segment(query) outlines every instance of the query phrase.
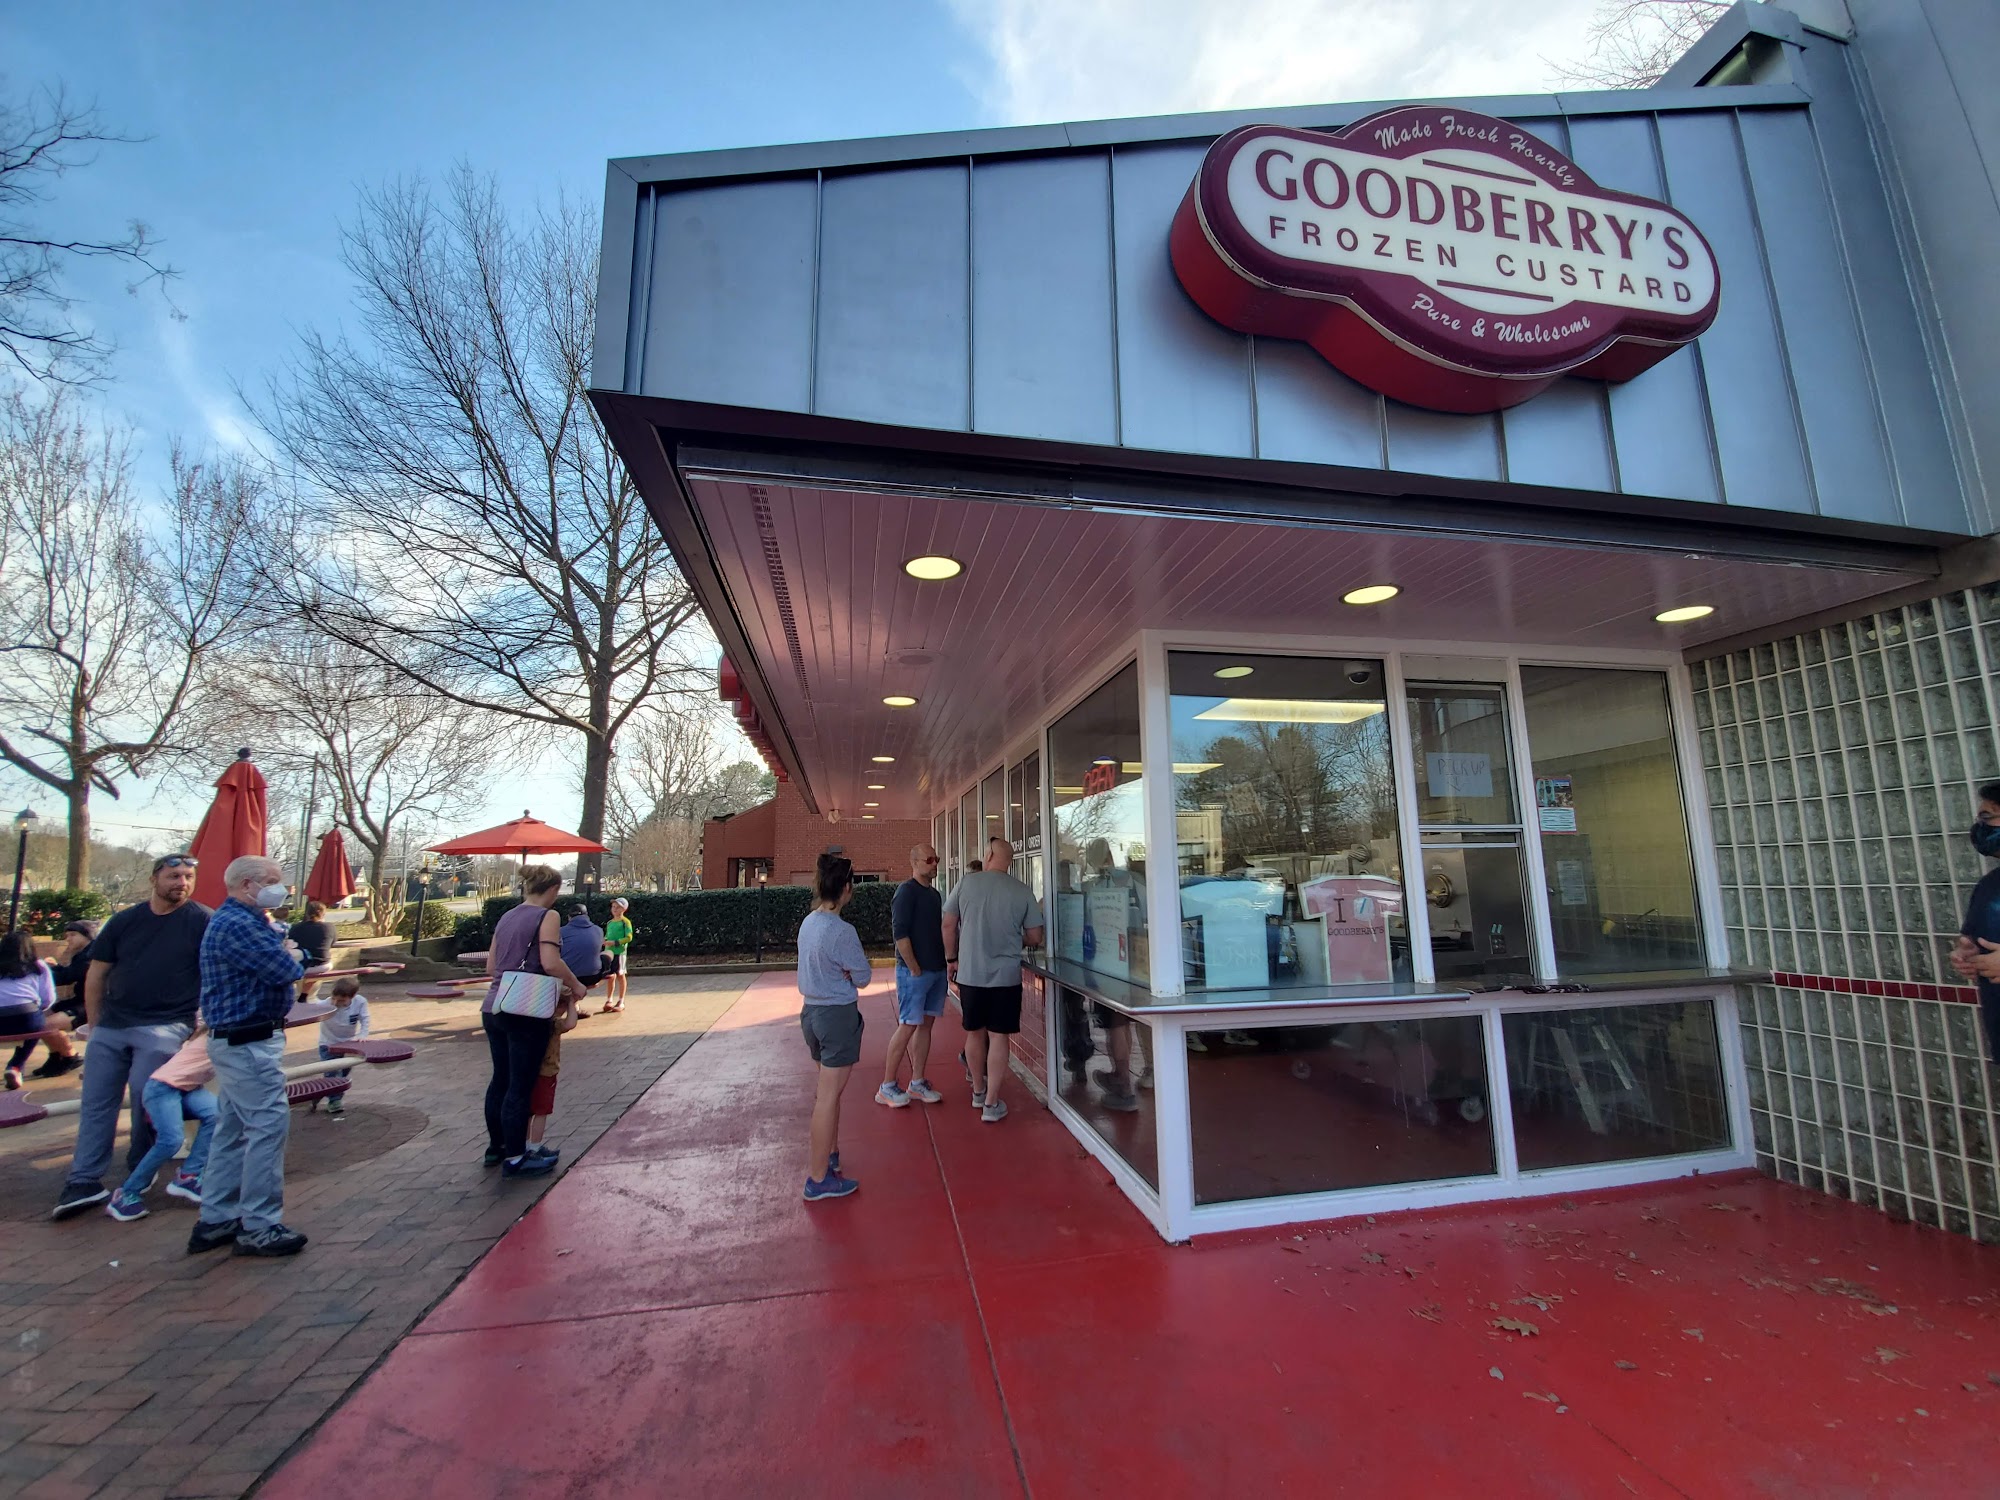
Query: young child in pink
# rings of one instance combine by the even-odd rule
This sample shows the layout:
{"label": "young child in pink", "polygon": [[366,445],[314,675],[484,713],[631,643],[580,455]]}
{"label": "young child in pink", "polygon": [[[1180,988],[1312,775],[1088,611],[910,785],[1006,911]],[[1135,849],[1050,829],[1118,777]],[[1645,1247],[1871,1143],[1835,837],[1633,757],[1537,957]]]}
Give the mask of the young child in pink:
{"label": "young child in pink", "polygon": [[214,1078],[214,1068],[209,1059],[204,1028],[197,1026],[189,1040],[148,1078],[141,1101],[155,1132],[154,1144],[105,1206],[108,1216],[125,1223],[148,1215],[143,1198],[160,1169],[172,1160],[185,1140],[185,1119],[197,1120],[198,1130],[183,1167],[166,1186],[167,1194],[200,1205],[201,1179],[217,1117],[217,1098],[205,1085]]}

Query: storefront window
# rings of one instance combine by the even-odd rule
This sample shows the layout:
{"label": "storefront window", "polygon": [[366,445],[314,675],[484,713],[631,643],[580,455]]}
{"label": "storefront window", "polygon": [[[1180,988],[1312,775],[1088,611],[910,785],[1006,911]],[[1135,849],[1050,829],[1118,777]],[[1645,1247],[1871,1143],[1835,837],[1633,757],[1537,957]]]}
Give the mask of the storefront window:
{"label": "storefront window", "polygon": [[947,893],[957,885],[962,872],[961,854],[959,846],[956,808],[951,808],[939,816],[935,844],[940,854],[944,889]]}
{"label": "storefront window", "polygon": [[1145,984],[1150,976],[1145,887],[1148,860],[1144,837],[1137,666],[1128,666],[1052,726],[1049,741],[1051,799],[1056,827],[1055,953],[1096,972]]}
{"label": "storefront window", "polygon": [[1195,1202],[1200,1204],[1489,1175],[1496,1171],[1481,1023],[1474,1015],[1439,1018],[1357,1022],[1335,1025],[1189,1032],[1187,1040]]}
{"label": "storefront window", "polygon": [[1155,1036],[1149,1027],[1066,986],[1056,986],[1056,1041],[1059,1092],[1065,1103],[1155,1190],[1159,1187],[1153,1068]]}
{"label": "storefront window", "polygon": [[1660,673],[1524,666],[1521,675],[1553,938],[1561,975],[1699,968],[1704,960],[1686,818],[1672,740],[1665,677]]}
{"label": "storefront window", "polygon": [[982,826],[978,841],[983,852],[991,837],[1007,837],[1005,775],[1003,769],[996,769],[983,781],[981,789],[982,813]]}
{"label": "storefront window", "polygon": [[1379,660],[1176,653],[1169,655],[1178,867],[1187,980],[1191,988],[1221,989],[1382,982],[1411,975],[1383,672]]}
{"label": "storefront window", "polygon": [[1702,999],[1675,1003],[1509,1014],[1502,1018],[1518,1163],[1523,1171],[1726,1149],[1732,1143],[1712,1000]]}
{"label": "storefront window", "polygon": [[958,816],[960,848],[963,869],[968,872],[982,866],[984,838],[980,831],[979,802],[979,787],[975,785],[961,797]]}
{"label": "storefront window", "polygon": [[1522,848],[1524,836],[1515,798],[1504,689],[1496,683],[1411,684],[1407,699],[1414,763],[1423,869],[1420,889],[1427,904],[1434,972],[1438,981],[1496,989],[1534,981],[1534,961]]}

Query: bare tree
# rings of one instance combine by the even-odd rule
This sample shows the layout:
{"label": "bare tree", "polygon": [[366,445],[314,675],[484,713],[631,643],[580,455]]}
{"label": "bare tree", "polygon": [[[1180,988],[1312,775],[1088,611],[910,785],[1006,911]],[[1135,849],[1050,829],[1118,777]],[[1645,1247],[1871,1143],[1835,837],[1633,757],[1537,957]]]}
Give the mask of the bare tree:
{"label": "bare tree", "polygon": [[0,351],[32,379],[67,383],[95,375],[110,352],[109,346],[73,318],[74,302],[64,291],[63,273],[69,264],[85,259],[110,259],[135,272],[129,291],[173,277],[173,270],[156,259],[156,242],[147,226],[134,220],[119,237],[93,237],[44,228],[37,221],[58,179],[70,170],[91,164],[100,145],[132,142],[135,138],[114,134],[103,125],[94,109],[79,106],[56,89],[20,102],[0,101]]}
{"label": "bare tree", "polygon": [[164,751],[181,747],[176,738],[211,660],[245,620],[246,599],[237,586],[262,493],[256,476],[236,461],[199,462],[176,450],[171,461],[171,491],[160,506],[144,507],[134,492],[127,439],[92,426],[61,386],[44,398],[17,391],[0,400],[0,710],[0,760],[62,795],[67,806],[69,886],[85,885],[89,872],[91,795],[119,796],[119,779],[139,775]]}
{"label": "bare tree", "polygon": [[490,716],[415,686],[375,655],[295,624],[231,661],[233,732],[264,747],[259,753],[291,787],[315,780],[330,798],[334,820],[351,836],[365,873],[363,884],[379,936],[392,929],[402,898],[390,902],[384,892],[401,889],[389,876],[390,857],[399,833],[407,840],[412,818],[441,816],[484,794],[482,773],[495,752]]}
{"label": "bare tree", "polygon": [[1581,61],[1549,63],[1559,83],[1589,88],[1624,89],[1648,87],[1657,82],[1729,7],[1728,0],[1601,0],[1587,29],[1588,49]]}
{"label": "bare tree", "polygon": [[615,741],[641,706],[681,682],[676,638],[698,609],[586,397],[594,318],[598,242],[593,221],[564,204],[519,227],[503,214],[493,184],[461,168],[438,194],[419,182],[368,192],[344,241],[345,261],[360,283],[361,344],[310,333],[288,378],[273,388],[265,421],[309,487],[339,505],[346,545],[305,543],[285,555],[306,562],[282,582],[286,597],[321,632],[367,654],[431,693],[584,742],[580,834],[602,841]]}
{"label": "bare tree", "polygon": [[702,825],[706,820],[743,810],[771,797],[775,779],[755,763],[727,759],[724,719],[719,708],[697,701],[654,704],[632,721],[620,750],[608,808],[607,831],[617,845],[621,876],[660,888],[690,886],[699,872]]}

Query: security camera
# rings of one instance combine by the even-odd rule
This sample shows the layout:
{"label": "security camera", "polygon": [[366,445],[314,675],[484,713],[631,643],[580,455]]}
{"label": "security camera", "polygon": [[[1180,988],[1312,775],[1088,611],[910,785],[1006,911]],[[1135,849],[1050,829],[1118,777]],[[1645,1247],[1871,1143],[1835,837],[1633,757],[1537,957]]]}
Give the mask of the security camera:
{"label": "security camera", "polygon": [[1351,684],[1359,685],[1367,683],[1373,677],[1373,668],[1357,666],[1349,669],[1346,676]]}

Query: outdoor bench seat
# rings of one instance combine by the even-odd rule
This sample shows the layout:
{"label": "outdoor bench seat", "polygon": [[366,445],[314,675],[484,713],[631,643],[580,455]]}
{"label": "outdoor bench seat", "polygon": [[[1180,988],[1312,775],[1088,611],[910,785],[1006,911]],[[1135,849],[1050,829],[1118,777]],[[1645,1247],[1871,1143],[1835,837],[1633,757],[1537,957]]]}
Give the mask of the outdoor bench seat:
{"label": "outdoor bench seat", "polygon": [[414,1048],[406,1041],[363,1039],[328,1044],[327,1050],[339,1056],[350,1056],[371,1064],[385,1064],[407,1060],[414,1056]]}
{"label": "outdoor bench seat", "polygon": [[350,1079],[328,1075],[322,1075],[293,1081],[286,1085],[287,1104],[295,1105],[304,1103],[316,1109],[319,1100],[340,1096],[351,1087]]}
{"label": "outdoor bench seat", "polygon": [[47,1108],[34,1102],[27,1091],[11,1091],[0,1095],[0,1129],[31,1124],[47,1117]]}

